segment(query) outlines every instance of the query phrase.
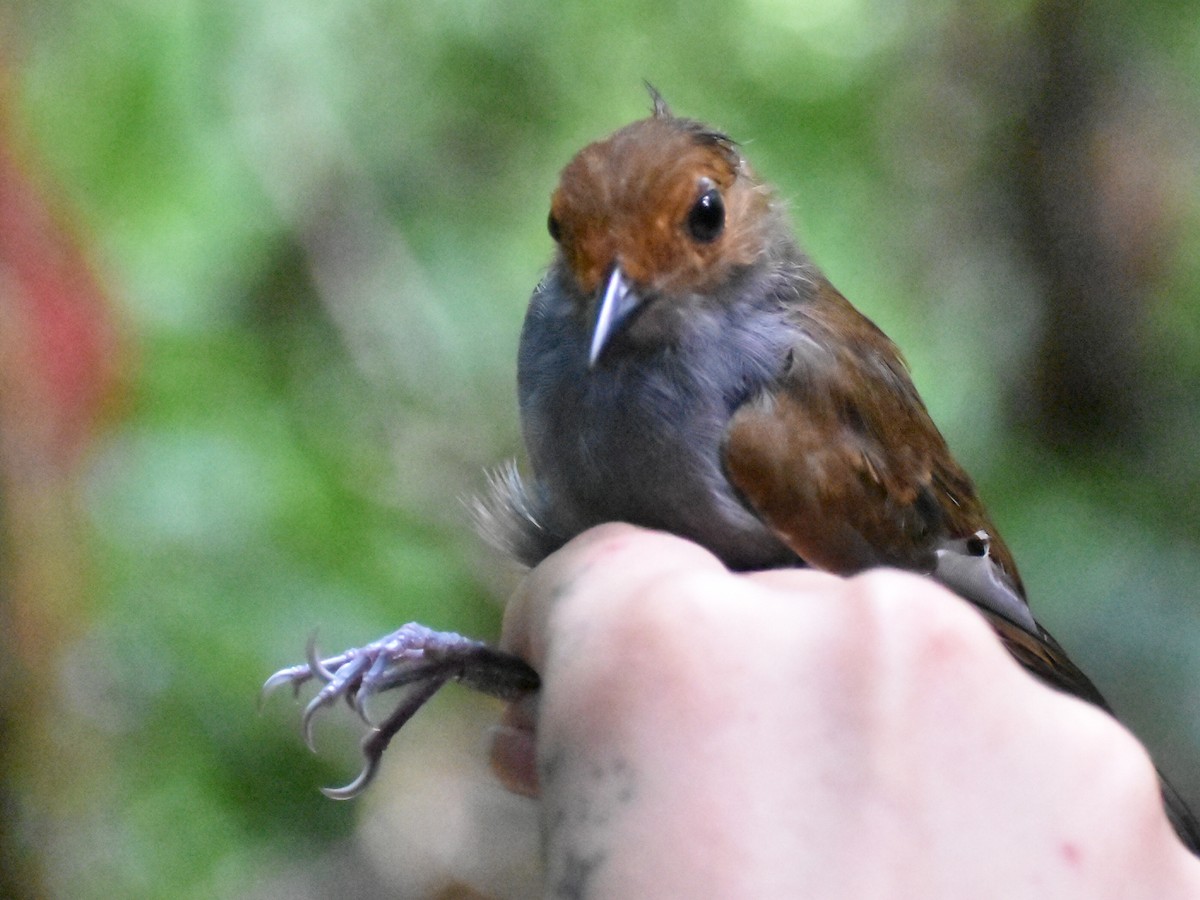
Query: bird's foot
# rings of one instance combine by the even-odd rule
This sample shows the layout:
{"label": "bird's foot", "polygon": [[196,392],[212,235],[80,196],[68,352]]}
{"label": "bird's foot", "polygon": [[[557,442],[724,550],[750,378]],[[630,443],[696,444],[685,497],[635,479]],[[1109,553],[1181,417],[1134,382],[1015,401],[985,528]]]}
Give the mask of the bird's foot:
{"label": "bird's foot", "polygon": [[[301,686],[312,679],[324,684],[303,711],[302,725],[305,742],[314,750],[313,727],[317,713],[343,698],[370,728],[361,743],[365,766],[355,780],[340,789],[322,788],[323,793],[334,799],[348,799],[360,794],[374,778],[386,746],[403,726],[447,681],[456,681],[501,699],[512,700],[539,687],[539,677],[522,659],[453,633],[435,631],[416,623],[409,623],[382,639],[323,660],[319,658],[313,639],[308,643],[306,663],[279,670],[264,682],[263,697],[288,684],[297,695]],[[394,710],[378,725],[367,714],[366,705],[373,696],[401,686],[409,689]]]}

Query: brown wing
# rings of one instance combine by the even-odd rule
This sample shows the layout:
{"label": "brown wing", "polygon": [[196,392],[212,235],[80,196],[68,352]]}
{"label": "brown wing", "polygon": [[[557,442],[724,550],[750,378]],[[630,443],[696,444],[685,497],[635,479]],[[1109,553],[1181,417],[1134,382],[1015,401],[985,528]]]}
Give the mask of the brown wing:
{"label": "brown wing", "polygon": [[877,564],[931,572],[936,543],[986,530],[992,540],[991,555],[1020,588],[1013,559],[991,525],[968,476],[957,465],[914,388],[897,349],[887,337],[827,283],[821,283],[811,301],[792,310],[797,335],[787,372],[773,391],[753,399],[736,412],[727,431],[724,461],[731,481],[755,509],[812,565],[847,574]]}
{"label": "brown wing", "polygon": [[956,463],[917,393],[896,347],[829,284],[821,283],[810,302],[792,311],[798,335],[787,372],[774,391],[751,400],[736,412],[727,431],[724,461],[730,480],[753,509],[809,564],[844,575],[877,566],[892,566],[934,575],[940,550],[985,531],[989,543],[979,565],[999,567],[998,600],[943,577],[943,581],[982,609],[1013,656],[1033,673],[1050,684],[1107,708],[1098,691],[1029,613],[1013,558],[991,523],[969,477]]}
{"label": "brown wing", "polygon": [[1063,649],[1051,635],[1039,626],[1036,636],[985,609],[984,613],[1010,654],[1027,670],[1049,685],[1088,701],[1111,713],[1111,709],[1099,691],[1079,668],[1072,662]]}

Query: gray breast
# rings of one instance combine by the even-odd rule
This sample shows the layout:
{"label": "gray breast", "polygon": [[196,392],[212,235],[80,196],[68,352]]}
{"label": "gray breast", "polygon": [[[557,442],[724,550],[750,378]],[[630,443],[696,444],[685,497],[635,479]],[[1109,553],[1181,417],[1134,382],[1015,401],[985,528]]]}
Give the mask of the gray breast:
{"label": "gray breast", "polygon": [[590,328],[552,280],[534,295],[523,333],[518,368],[522,426],[536,480],[530,492],[534,515],[559,543],[600,522],[621,521],[670,531],[701,543],[735,568],[759,568],[795,562],[795,558],[740,501],[721,470],[720,446],[732,411],[775,378],[787,353],[779,327],[766,328],[765,315],[779,319],[778,304],[698,307],[689,311],[676,340],[659,346],[617,346],[590,369],[586,363]]}

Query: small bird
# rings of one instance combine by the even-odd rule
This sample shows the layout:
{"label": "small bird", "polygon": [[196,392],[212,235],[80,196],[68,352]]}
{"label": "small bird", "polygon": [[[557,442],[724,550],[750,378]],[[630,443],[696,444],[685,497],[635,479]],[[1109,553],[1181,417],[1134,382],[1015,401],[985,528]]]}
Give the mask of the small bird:
{"label": "small bird", "polygon": [[[978,607],[1016,660],[1045,683],[1110,710],[1100,693],[1032,614],[1013,557],[918,395],[898,348],[841,295],[801,250],[771,189],[758,179],[732,138],[697,121],[675,116],[652,87],[652,114],[581,150],[562,171],[547,221],[557,253],[528,306],[518,357],[518,406],[533,476],[526,481],[512,464],[493,477],[491,496],[479,506],[484,536],[531,567],[578,534],[603,522],[622,521],[677,534],[703,545],[734,571],[806,565],[845,575],[884,565],[929,575]],[[305,712],[306,735],[317,710],[343,696],[362,712],[363,698],[403,683],[417,685],[393,715],[363,742],[367,765],[357,781],[330,796],[351,796],[368,782],[389,739],[444,681],[456,678],[507,699],[537,687],[536,672],[478,642],[409,625],[382,641],[322,662],[310,646],[308,663],[273,675],[266,687],[318,678],[326,683]],[[1163,780],[1164,805],[1186,846],[1200,854],[1200,827],[1177,793]]]}

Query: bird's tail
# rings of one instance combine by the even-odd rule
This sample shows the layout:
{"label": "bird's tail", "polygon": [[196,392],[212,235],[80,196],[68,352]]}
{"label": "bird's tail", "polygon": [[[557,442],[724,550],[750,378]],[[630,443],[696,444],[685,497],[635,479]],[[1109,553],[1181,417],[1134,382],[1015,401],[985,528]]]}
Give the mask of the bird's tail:
{"label": "bird's tail", "polygon": [[1169,820],[1183,843],[1194,854],[1200,857],[1200,824],[1191,810],[1175,788],[1160,771],[1158,775],[1164,804]]}

